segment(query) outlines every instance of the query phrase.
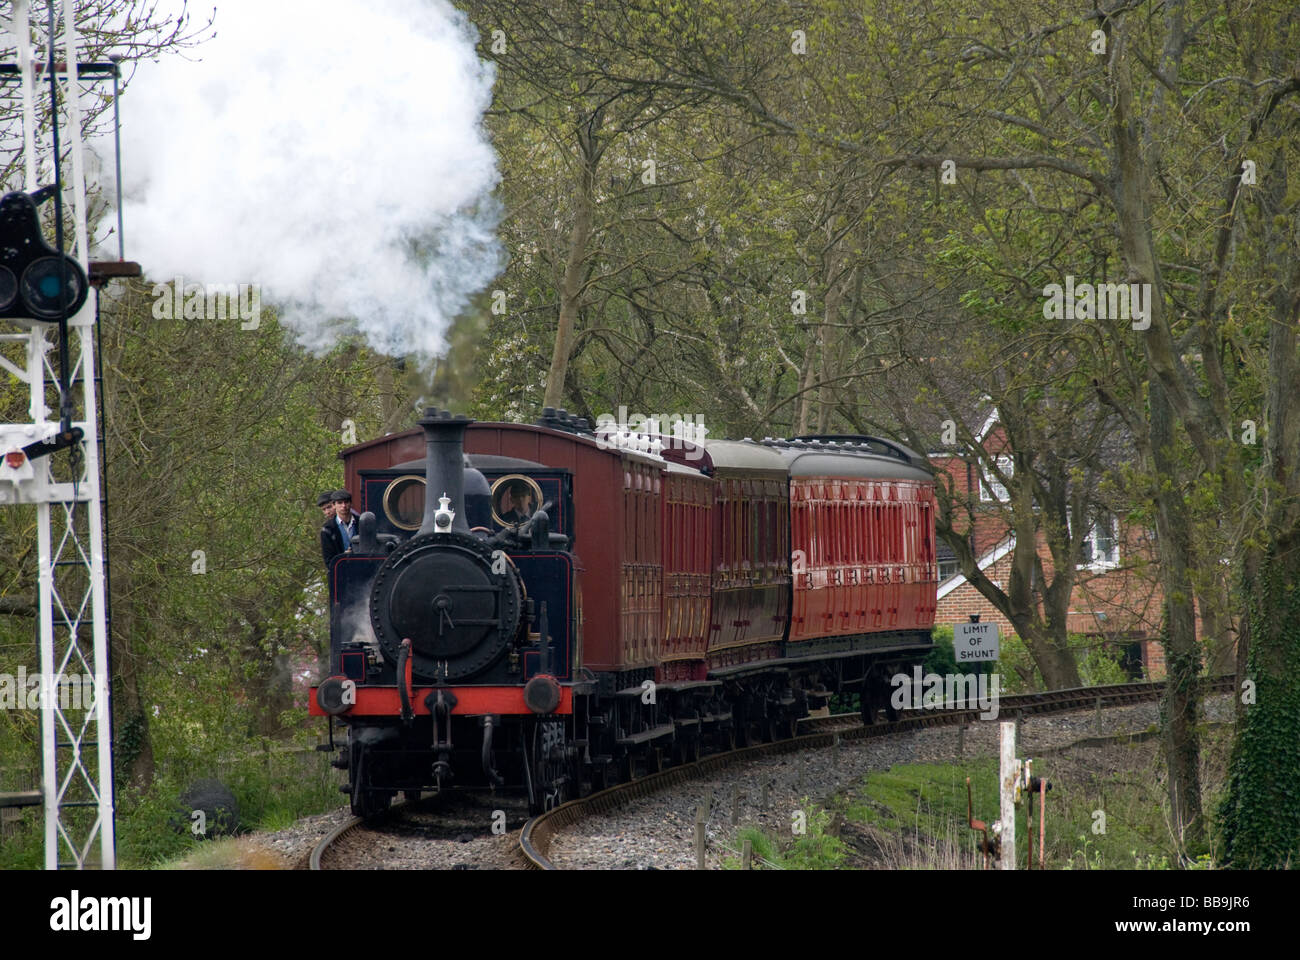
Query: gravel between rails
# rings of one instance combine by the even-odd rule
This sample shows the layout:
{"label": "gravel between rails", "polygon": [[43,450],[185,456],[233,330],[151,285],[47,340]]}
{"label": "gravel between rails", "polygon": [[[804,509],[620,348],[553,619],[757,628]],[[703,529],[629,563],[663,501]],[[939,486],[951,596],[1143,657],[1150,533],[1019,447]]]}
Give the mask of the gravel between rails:
{"label": "gravel between rails", "polygon": [[[526,818],[526,801],[508,796],[466,792],[450,794],[447,798],[426,797],[417,808],[396,812],[372,827],[360,827],[339,840],[326,855],[325,867],[339,869],[514,869],[522,866],[517,849],[517,836]],[[349,808],[344,806],[328,813],[302,818],[291,827],[279,831],[248,834],[250,840],[277,852],[296,869],[305,869],[312,850],[328,833],[352,819]],[[492,834],[493,813],[498,809],[506,813],[506,832],[502,835]]]}
{"label": "gravel between rails", "polygon": [[527,817],[527,804],[523,798],[477,791],[454,792],[429,798],[393,811],[383,819],[349,832],[333,844],[321,863],[327,869],[374,870],[506,869],[520,868],[516,838]]}
{"label": "gravel between rails", "polygon": [[[709,802],[711,808],[707,827],[709,868],[718,868],[725,853],[716,844],[737,848],[736,831],[730,825],[733,789],[740,789],[739,821],[742,826],[759,826],[771,831],[789,826],[791,812],[802,805],[804,797],[819,803],[867,773],[906,763],[951,762],[957,758],[958,727],[943,727],[912,732],[889,738],[844,742],[839,749],[825,748],[759,759],[725,769],[713,777],[690,782],[564,829],[552,839],[548,857],[559,869],[695,869],[694,826],[697,808]],[[1158,723],[1158,706],[1155,702],[1103,709],[1099,724],[1094,710],[1023,718],[1018,753],[1025,758],[1090,737],[1143,731]],[[965,729],[964,757],[998,756],[1000,732],[998,722],[980,722]],[[1230,695],[1217,695],[1204,700],[1204,720],[1232,721],[1234,704]],[[763,781],[771,782],[768,809],[760,809]]]}
{"label": "gravel between rails", "polygon": [[272,832],[254,832],[246,835],[249,840],[279,853],[287,863],[293,864],[295,869],[307,869],[307,861],[315,845],[334,829],[351,819],[350,808],[345,805],[326,813],[301,818],[290,827]]}

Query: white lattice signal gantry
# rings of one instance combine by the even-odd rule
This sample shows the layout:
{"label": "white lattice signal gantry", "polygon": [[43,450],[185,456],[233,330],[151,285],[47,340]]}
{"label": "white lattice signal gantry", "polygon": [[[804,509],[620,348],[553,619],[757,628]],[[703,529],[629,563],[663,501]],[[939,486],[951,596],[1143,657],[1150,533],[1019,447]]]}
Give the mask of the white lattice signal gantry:
{"label": "white lattice signal gantry", "polygon": [[[94,345],[94,294],[66,319],[66,398],[60,392],[62,320],[19,317],[0,322],[0,368],[27,386],[30,399],[27,422],[0,424],[0,506],[34,505],[38,523],[42,772],[46,868],[116,866],[109,691],[109,665]],[[21,96],[24,152],[24,193],[36,194],[39,187],[54,184],[75,243],[69,254],[87,271],[89,251],[78,39],[74,0],[61,0],[56,36],[47,36],[47,19],[56,16],[51,6],[39,3],[34,25],[29,0],[14,0],[9,18],[0,22],[17,54],[17,69],[9,68],[0,93]],[[55,184],[56,142],[71,160],[71,174]],[[32,446],[62,438],[73,440],[53,453]],[[42,91],[38,75],[47,83],[53,74],[59,94]],[[21,294],[28,275],[13,277]],[[54,296],[66,295],[54,275]],[[0,273],[0,300],[4,299],[4,275]],[[37,182],[43,170],[49,177],[44,185]]]}

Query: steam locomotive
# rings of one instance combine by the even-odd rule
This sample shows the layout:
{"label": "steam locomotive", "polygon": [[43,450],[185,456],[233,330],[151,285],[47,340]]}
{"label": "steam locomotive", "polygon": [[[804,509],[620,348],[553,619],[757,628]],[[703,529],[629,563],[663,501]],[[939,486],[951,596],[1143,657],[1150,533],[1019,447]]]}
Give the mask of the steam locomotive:
{"label": "steam locomotive", "polygon": [[479,423],[430,408],[415,429],[343,450],[347,486],[363,512],[350,551],[335,558],[328,568],[331,620],[330,674],[311,690],[311,713],[329,718],[330,740],[356,815],[382,813],[396,795],[453,787],[522,788],[534,813],[590,791],[739,743],[792,736],[798,719],[825,706],[835,693],[859,692],[866,722],[889,710],[887,677],[924,656],[931,647],[937,588],[933,480],[920,456],[892,441],[862,435],[733,441],[610,430],[595,434],[584,420],[547,408],[538,424]]}

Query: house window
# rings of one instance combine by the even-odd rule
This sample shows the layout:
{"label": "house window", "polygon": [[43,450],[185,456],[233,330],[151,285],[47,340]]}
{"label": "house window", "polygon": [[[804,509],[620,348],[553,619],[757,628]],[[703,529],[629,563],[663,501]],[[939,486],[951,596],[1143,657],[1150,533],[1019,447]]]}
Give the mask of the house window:
{"label": "house window", "polygon": [[[997,501],[1006,503],[1009,499],[1009,495],[1005,485],[988,472],[982,470],[981,500],[987,502]],[[1003,476],[1010,478],[1014,472],[1014,464],[1012,456],[997,456],[996,461],[997,467]]]}
{"label": "house window", "polygon": [[942,582],[956,576],[960,573],[960,566],[959,561],[955,558],[939,559],[938,564],[939,581]]}
{"label": "house window", "polygon": [[1118,535],[1117,520],[1113,515],[1107,514],[1095,521],[1088,534],[1083,546],[1083,566],[1095,570],[1114,568],[1119,565]]}

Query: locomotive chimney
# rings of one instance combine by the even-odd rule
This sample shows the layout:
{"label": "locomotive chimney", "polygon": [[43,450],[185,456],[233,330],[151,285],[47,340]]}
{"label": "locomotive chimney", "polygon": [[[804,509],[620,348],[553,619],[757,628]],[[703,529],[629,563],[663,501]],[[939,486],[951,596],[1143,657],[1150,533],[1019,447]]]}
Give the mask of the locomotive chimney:
{"label": "locomotive chimney", "polygon": [[469,533],[464,500],[464,461],[463,442],[465,430],[473,421],[462,415],[453,416],[449,411],[440,411],[435,407],[426,409],[424,418],[418,421],[425,434],[427,448],[425,469],[426,473],[425,505],[423,521],[416,535],[420,536],[435,533],[435,516],[439,509],[439,499],[445,495],[450,501],[450,508],[455,514],[451,530],[455,532]]}

